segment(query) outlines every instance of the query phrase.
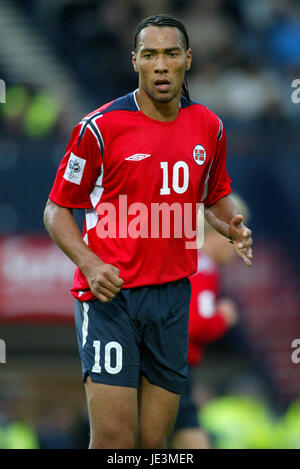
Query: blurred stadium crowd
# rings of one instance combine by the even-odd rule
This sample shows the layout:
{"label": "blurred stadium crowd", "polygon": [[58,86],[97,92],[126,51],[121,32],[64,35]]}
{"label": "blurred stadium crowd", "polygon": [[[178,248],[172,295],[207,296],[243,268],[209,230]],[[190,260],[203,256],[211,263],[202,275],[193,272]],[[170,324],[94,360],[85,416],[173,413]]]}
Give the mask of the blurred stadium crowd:
{"label": "blurred stadium crowd", "polygon": [[[239,127],[252,125],[266,128],[276,125],[276,129],[281,129],[292,122],[299,121],[299,110],[290,100],[290,82],[300,74],[300,61],[299,2],[295,0],[254,0],[250,2],[245,0],[155,0],[150,3],[143,0],[41,0],[19,0],[20,16],[28,26],[27,20],[33,25],[36,35],[42,35],[41,44],[48,43],[49,59],[56,60],[67,67],[72,80],[81,88],[85,99],[80,111],[84,113],[97,105],[129,92],[136,80],[130,61],[130,51],[133,45],[133,32],[140,19],[155,12],[166,11],[181,17],[190,35],[194,57],[193,66],[189,76],[189,85],[193,99],[207,105],[234,125]],[[66,102],[61,102],[57,96],[47,92],[28,78],[26,84],[22,73],[17,83],[7,83],[22,86],[9,91],[9,99],[3,116],[9,121],[24,115],[19,130],[29,137],[43,137],[51,131],[54,135],[65,130],[64,119]],[[42,74],[37,59],[35,74]]]}
{"label": "blurred stadium crowd", "polygon": [[212,436],[215,447],[300,447],[300,395],[299,364],[291,363],[292,341],[300,337],[299,260],[298,247],[300,224],[299,200],[300,148],[300,105],[292,102],[292,81],[300,76],[300,2],[294,0],[80,0],[0,0],[0,78],[6,82],[6,103],[0,104],[0,265],[0,337],[8,343],[7,364],[0,364],[0,447],[86,447],[87,433],[79,366],[71,316],[72,302],[67,293],[73,271],[46,237],[42,224],[42,212],[57,168],[73,126],[87,113],[105,103],[134,89],[138,83],[130,62],[134,30],[140,20],[149,15],[165,12],[178,16],[184,23],[189,34],[193,53],[193,64],[188,79],[191,97],[217,113],[224,120],[228,142],[228,171],[233,180],[233,188],[249,203],[255,244],[253,268],[247,269],[237,261],[223,271],[223,289],[240,305],[241,323],[221,341],[208,347],[207,360],[199,370],[199,382],[195,389],[201,423]]}

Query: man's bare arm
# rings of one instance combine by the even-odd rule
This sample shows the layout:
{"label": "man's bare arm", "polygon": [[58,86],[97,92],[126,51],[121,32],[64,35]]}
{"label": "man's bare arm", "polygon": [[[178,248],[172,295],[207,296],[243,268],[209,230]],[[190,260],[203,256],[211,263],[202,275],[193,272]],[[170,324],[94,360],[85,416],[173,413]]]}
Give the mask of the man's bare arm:
{"label": "man's bare arm", "polygon": [[246,227],[243,222],[243,217],[238,211],[229,195],[220,199],[213,205],[208,208],[205,208],[205,217],[208,223],[222,235],[232,240],[237,253],[244,261],[250,267],[252,263],[252,234],[251,230]]}
{"label": "man's bare arm", "polygon": [[123,281],[119,276],[120,272],[118,268],[112,265],[104,263],[84,242],[73,216],[72,210],[64,207],[60,207],[50,200],[48,200],[44,212],[44,224],[49,234],[53,240],[63,251],[79,268],[87,278],[92,292],[100,301],[105,302],[109,301],[120,291]]}

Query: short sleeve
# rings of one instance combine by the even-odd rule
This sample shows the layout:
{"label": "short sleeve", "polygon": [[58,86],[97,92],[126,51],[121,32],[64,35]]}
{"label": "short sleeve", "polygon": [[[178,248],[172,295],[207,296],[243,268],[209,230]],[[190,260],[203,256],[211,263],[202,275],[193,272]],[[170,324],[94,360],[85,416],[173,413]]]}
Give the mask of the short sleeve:
{"label": "short sleeve", "polygon": [[202,202],[204,202],[205,207],[208,207],[214,204],[221,198],[231,193],[231,180],[227,172],[226,167],[226,139],[225,130],[222,122],[219,118],[219,129],[217,138],[217,142],[216,151],[206,180]]}
{"label": "short sleeve", "polygon": [[98,136],[94,134],[89,127],[83,122],[77,125],[73,131],[64,156],[59,166],[53,186],[49,196],[50,200],[63,207],[72,208],[92,208],[90,195],[101,172],[102,154]]}

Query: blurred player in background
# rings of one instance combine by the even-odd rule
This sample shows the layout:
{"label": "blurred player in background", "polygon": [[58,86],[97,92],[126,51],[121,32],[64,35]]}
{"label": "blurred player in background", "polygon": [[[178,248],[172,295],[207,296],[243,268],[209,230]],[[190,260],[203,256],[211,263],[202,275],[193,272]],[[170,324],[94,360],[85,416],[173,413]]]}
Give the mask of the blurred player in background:
{"label": "blurred player in background", "polygon": [[[233,246],[229,243],[205,221],[204,243],[203,247],[198,253],[198,268],[197,273],[190,277],[191,285],[191,298],[189,315],[189,346],[188,353],[189,373],[180,402],[179,409],[170,444],[172,448],[181,449],[210,449],[211,445],[208,437],[199,425],[197,407],[193,400],[193,383],[195,368],[202,362],[205,346],[209,343],[217,340],[227,333],[238,321],[238,311],[235,303],[230,298],[219,298],[220,281],[218,268],[231,262],[235,253]],[[244,201],[236,194],[230,195],[240,213],[244,216],[244,220],[247,224],[249,217],[249,211]],[[203,223],[201,211],[199,217],[199,224]]]}
{"label": "blurred player in background", "polygon": [[[222,121],[204,106],[191,102],[185,81],[185,74],[191,68],[192,53],[184,25],[175,18],[164,14],[144,19],[137,27],[131,61],[139,79],[138,89],[101,107],[87,116],[75,127],[46,206],[44,218],[47,230],[56,243],[77,266],[72,291],[75,301],[75,317],[78,343],[82,364],[82,377],[85,384],[91,429],[90,448],[165,448],[177,414],[180,395],[187,376],[188,320],[190,293],[189,276],[197,270],[197,249],[187,249],[185,244],[191,240],[185,232],[178,236],[173,226],[169,236],[157,235],[150,233],[147,214],[151,214],[154,203],[184,211],[185,204],[191,204],[196,219],[196,204],[204,202],[206,218],[213,227],[234,244],[236,252],[249,267],[252,257],[252,236],[230,197],[230,179],[226,170],[226,141]],[[72,208],[86,209],[86,221],[82,237],[73,217]],[[140,211],[139,224],[132,218]],[[133,227],[135,236],[129,235]]]}

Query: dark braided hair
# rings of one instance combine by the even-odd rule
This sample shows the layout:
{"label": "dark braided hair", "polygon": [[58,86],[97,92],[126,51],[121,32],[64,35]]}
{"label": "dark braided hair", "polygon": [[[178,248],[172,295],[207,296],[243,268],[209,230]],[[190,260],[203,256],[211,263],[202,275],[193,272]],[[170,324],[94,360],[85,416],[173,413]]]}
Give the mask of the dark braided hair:
{"label": "dark braided hair", "polygon": [[[137,46],[137,39],[140,32],[146,27],[151,25],[158,27],[174,27],[180,30],[184,38],[184,44],[186,51],[189,47],[189,38],[185,27],[181,21],[175,17],[167,14],[160,14],[158,15],[151,16],[142,20],[138,25],[135,32],[134,37],[134,49],[136,52]],[[191,101],[188,88],[187,82],[185,76],[184,81],[182,87],[182,91],[183,97],[184,95],[190,104],[190,100]]]}

